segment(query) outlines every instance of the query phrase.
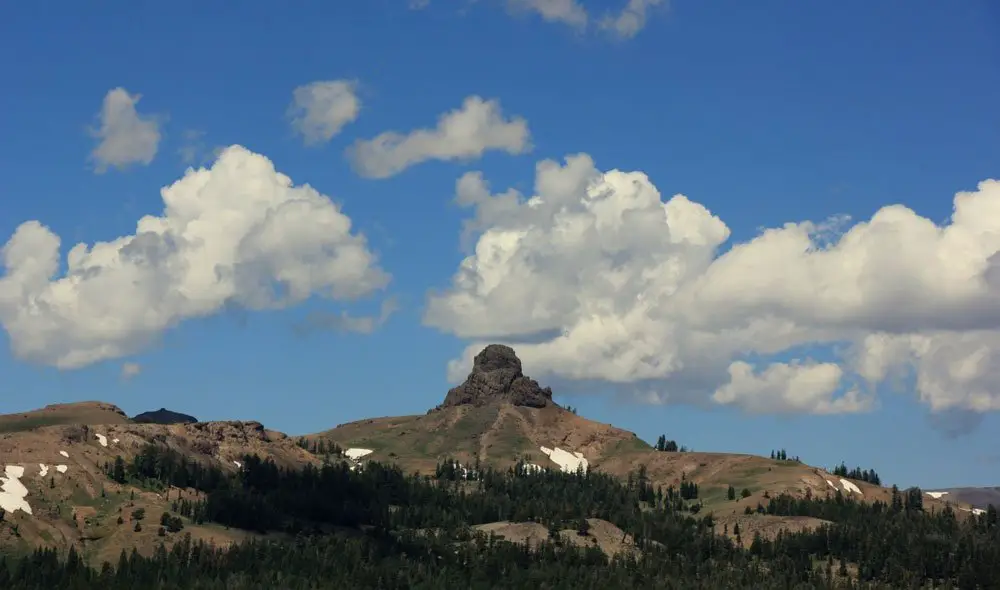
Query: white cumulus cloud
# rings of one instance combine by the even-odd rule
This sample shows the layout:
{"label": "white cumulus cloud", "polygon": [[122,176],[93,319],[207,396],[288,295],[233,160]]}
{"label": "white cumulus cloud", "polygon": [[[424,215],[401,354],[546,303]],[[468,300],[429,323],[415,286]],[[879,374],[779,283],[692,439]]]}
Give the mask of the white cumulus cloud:
{"label": "white cumulus cloud", "polygon": [[294,185],[289,177],[277,172],[269,159],[237,145],[224,149],[210,168],[189,169],[183,177],[160,191],[165,206],[160,216],[147,215],[138,220],[135,233],[107,242],[74,245],[67,254],[65,271],[60,274],[60,238],[38,221],[23,222],[1,250],[4,274],[0,276],[0,322],[9,334],[13,352],[21,359],[64,368],[74,368],[135,353],[166,330],[187,319],[211,315],[234,305],[252,311],[290,306],[315,295],[346,301],[368,295],[388,284],[389,276],[381,270],[363,235],[351,231],[352,221],[329,199],[308,185]]}
{"label": "white cumulus cloud", "polygon": [[846,219],[784,224],[725,250],[731,230],[703,206],[679,194],[665,200],[643,172],[599,171],[587,154],[538,163],[533,197],[511,190],[493,195],[479,172],[469,172],[457,182],[457,202],[474,210],[465,227],[465,239],[475,245],[460,265],[448,289],[430,294],[423,322],[474,342],[449,366],[452,379],[465,376],[474,354],[489,340],[512,344],[534,373],[574,380],[604,382],[653,402],[689,402],[733,405],[751,412],[862,412],[875,404],[875,385],[912,381],[916,394],[933,412],[1000,410],[1000,181],[982,181],[975,191],[956,194],[951,221],[941,226],[901,205],[884,206],[869,220],[850,225]]}
{"label": "white cumulus cloud", "polygon": [[153,115],[144,116],[137,113],[136,106],[142,96],[138,94],[130,94],[126,89],[119,87],[109,91],[104,99],[102,109],[98,115],[99,126],[90,133],[99,141],[90,156],[95,165],[95,172],[103,173],[111,166],[122,170],[132,164],[148,165],[155,157],[161,137],[159,119]]}
{"label": "white cumulus cloud", "polygon": [[385,132],[370,140],[358,140],[348,150],[348,155],[356,171],[363,176],[371,178],[386,178],[399,173],[411,166],[430,160],[471,160],[481,157],[487,150],[500,150],[512,154],[521,154],[531,149],[530,136],[527,123],[522,117],[504,118],[499,101],[470,96],[465,99],[461,107],[441,115],[435,128],[420,128],[405,134],[392,131]]}
{"label": "white cumulus cloud", "polygon": [[293,89],[292,103],[287,110],[293,129],[302,136],[306,145],[315,145],[327,142],[341,131],[344,126],[357,119],[361,108],[361,102],[356,92],[357,82],[349,80],[332,80],[328,81],[316,81]]}

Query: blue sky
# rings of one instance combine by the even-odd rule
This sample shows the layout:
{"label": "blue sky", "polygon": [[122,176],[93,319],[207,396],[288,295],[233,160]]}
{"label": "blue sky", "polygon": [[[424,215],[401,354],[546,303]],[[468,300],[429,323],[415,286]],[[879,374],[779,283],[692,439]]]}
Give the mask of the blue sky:
{"label": "blue sky", "polygon": [[[0,23],[0,200],[0,242],[35,219],[61,238],[61,278],[69,247],[134,235],[140,217],[164,214],[160,189],[181,179],[190,163],[212,167],[216,148],[237,144],[267,159],[296,185],[307,184],[340,205],[390,281],[354,301],[312,295],[271,309],[214,299],[198,314],[175,313],[167,327],[124,338],[126,316],[78,317],[72,293],[60,309],[29,313],[48,287],[41,283],[0,301],[4,332],[2,413],[60,402],[101,398],[134,413],[163,406],[208,419],[257,419],[286,432],[303,434],[369,416],[420,413],[443,400],[451,376],[467,370],[469,352],[488,340],[515,343],[527,370],[588,417],[633,430],[650,442],[661,433],[700,450],[765,453],[782,446],[810,463],[874,466],[886,481],[926,487],[997,484],[1000,339],[988,290],[974,307],[961,296],[996,248],[988,213],[1000,197],[994,187],[982,188],[963,225],[976,230],[936,247],[926,224],[948,225],[955,193],[998,175],[1000,124],[1000,11],[988,0],[951,4],[921,0],[829,4],[682,0],[651,5],[642,28],[629,38],[601,27],[601,15],[621,12],[624,2],[579,1],[589,25],[497,0],[435,1],[415,10],[404,0],[305,4],[293,10],[258,1],[225,8],[190,2],[110,7],[38,3],[4,7]],[[656,186],[665,202],[679,192],[703,207],[679,205],[670,228],[638,224],[603,235],[601,247],[560,250],[552,245],[561,214],[555,205],[529,210],[538,161],[588,153],[580,176],[648,212],[657,208],[637,186]],[[374,178],[344,151],[384,133],[430,128],[470,97],[496,102],[498,133],[464,129],[393,173]],[[500,294],[477,298],[451,282],[463,259],[462,226],[476,214],[498,239],[525,230],[518,266],[500,264]],[[834,241],[887,205],[904,204],[913,214],[883,216],[896,230],[862,239],[841,257],[763,256],[795,250],[794,228],[736,252],[766,229],[849,214],[829,237]],[[330,137],[308,144],[289,116],[294,90],[318,81],[346,81],[360,106]],[[103,100],[118,87],[133,99],[139,121],[152,122],[157,137],[112,155],[135,161],[102,171],[94,158]],[[817,409],[859,386],[863,338],[888,332],[883,350],[898,350],[878,386],[817,416]],[[471,196],[457,203],[456,181],[478,170],[494,194],[514,188],[524,197],[516,213],[497,212]],[[387,299],[399,308],[368,334],[327,329],[315,317],[343,312],[375,318]],[[128,308],[153,292],[178,292],[167,270],[157,269],[155,286],[124,282],[109,296]],[[692,275],[674,294],[660,278],[667,260],[687,260]],[[51,350],[101,350],[98,360],[59,369]],[[552,192],[542,200],[565,205],[585,219],[582,193]],[[837,278],[859,251],[870,266],[863,282]],[[617,294],[590,286],[611,269],[624,268]],[[757,370],[757,380],[724,382],[745,360]],[[702,238],[732,262],[707,266]],[[291,231],[307,244],[315,216],[307,215]],[[694,235],[673,259],[666,235]],[[400,161],[400,152],[366,143],[376,159]],[[97,320],[124,324],[100,336],[88,331]],[[298,251],[300,270],[311,277],[312,252]],[[637,300],[649,302],[644,317],[629,315]],[[826,302],[852,299],[843,315]],[[613,170],[645,173],[643,177],[594,174]],[[481,139],[488,145],[470,157],[464,150]],[[656,362],[674,353],[675,371]],[[520,120],[531,137],[516,137]],[[123,362],[138,371],[125,380]],[[755,333],[743,318],[759,318]]]}

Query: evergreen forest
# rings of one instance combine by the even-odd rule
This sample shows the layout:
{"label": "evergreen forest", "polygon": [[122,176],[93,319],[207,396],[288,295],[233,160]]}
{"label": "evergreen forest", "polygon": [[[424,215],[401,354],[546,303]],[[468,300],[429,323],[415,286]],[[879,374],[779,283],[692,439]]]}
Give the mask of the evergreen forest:
{"label": "evergreen forest", "polygon": [[[152,489],[193,488],[202,493],[178,497],[161,521],[160,535],[170,540],[149,557],[123,551],[116,563],[86,564],[75,548],[62,555],[51,549],[39,549],[28,555],[0,557],[0,588],[136,590],[199,589],[237,590],[400,589],[680,589],[933,588],[1000,589],[1000,523],[994,506],[977,516],[925,510],[920,489],[894,490],[891,503],[862,503],[838,493],[825,498],[777,496],[747,511],[782,516],[813,516],[830,522],[818,528],[766,538],[757,535],[741,544],[717,533],[712,515],[699,511],[698,486],[685,482],[679,489],[654,487],[641,467],[624,481],[597,471],[586,473],[532,472],[520,464],[507,470],[443,461],[433,474],[407,474],[394,466],[371,462],[360,467],[340,458],[335,448],[322,466],[286,470],[256,456],[247,456],[235,476],[192,460],[165,447],[151,444],[129,462],[120,457],[106,466],[107,475],[118,482]],[[568,543],[559,530],[571,529],[584,540],[590,533],[586,518],[607,520],[623,530],[634,549],[609,557],[594,543]],[[251,542],[223,549],[190,540],[183,524],[207,522],[265,533]],[[500,521],[537,522],[550,529],[549,539],[528,547],[476,531],[470,526]]]}

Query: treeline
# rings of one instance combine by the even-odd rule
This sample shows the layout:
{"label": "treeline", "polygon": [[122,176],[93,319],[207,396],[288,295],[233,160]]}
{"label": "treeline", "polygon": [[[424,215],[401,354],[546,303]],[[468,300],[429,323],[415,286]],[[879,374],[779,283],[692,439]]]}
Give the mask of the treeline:
{"label": "treeline", "polygon": [[324,439],[318,439],[311,440],[304,438],[300,438],[295,442],[298,446],[318,456],[324,456],[343,457],[343,449],[337,443]]}
{"label": "treeline", "polygon": [[770,458],[774,460],[785,461],[791,461],[801,463],[801,459],[797,456],[789,457],[785,449],[781,449],[777,450],[772,450],[770,454]]}
{"label": "treeline", "polygon": [[874,469],[868,469],[862,470],[859,466],[849,470],[843,461],[839,466],[834,467],[831,471],[831,473],[840,477],[864,481],[876,485],[881,485],[881,479]]}
{"label": "treeline", "polygon": [[661,434],[658,438],[656,443],[653,448],[658,451],[671,452],[690,452],[693,450],[683,445],[679,447],[675,440],[668,440],[665,435]]}
{"label": "treeline", "polygon": [[[406,474],[396,467],[372,462],[355,471],[344,460],[291,471],[254,456],[245,457],[239,474],[226,474],[216,467],[199,465],[163,447],[150,445],[131,461],[116,460],[106,468],[123,479],[152,486],[185,485],[205,492],[201,501],[178,500],[175,511],[186,518],[262,532],[285,531],[295,540],[258,542],[223,550],[183,541],[148,558],[123,554],[117,565],[91,570],[74,554],[60,562],[54,553],[41,551],[19,560],[0,560],[0,587],[31,588],[304,588],[904,588],[991,588],[1000,586],[1000,526],[995,508],[961,520],[950,510],[925,512],[920,490],[895,491],[891,502],[858,503],[839,491],[827,498],[798,499],[782,494],[757,507],[760,512],[780,516],[809,516],[830,522],[814,530],[781,534],[770,540],[756,535],[747,550],[716,534],[714,517],[699,512],[698,485],[684,480],[680,489],[652,485],[643,467],[622,481],[597,471],[569,475],[549,470],[531,474],[522,464],[503,471],[482,466],[470,480],[450,461],[434,475]],[[471,532],[470,526],[497,521],[537,521],[552,530],[570,529],[587,538],[585,518],[599,518],[615,524],[639,551],[609,559],[589,541],[586,548],[573,548],[558,535],[536,547],[518,546]],[[346,527],[359,532],[352,537],[333,533]]]}

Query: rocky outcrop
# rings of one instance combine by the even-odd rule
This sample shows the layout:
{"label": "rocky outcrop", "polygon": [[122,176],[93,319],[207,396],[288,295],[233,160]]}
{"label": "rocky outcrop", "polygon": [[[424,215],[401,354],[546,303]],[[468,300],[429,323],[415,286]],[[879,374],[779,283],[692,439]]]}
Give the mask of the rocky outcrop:
{"label": "rocky outcrop", "polygon": [[271,442],[265,428],[259,421],[217,421],[215,422],[199,423],[188,426],[187,431],[212,440],[233,444],[252,445],[262,443]]}
{"label": "rocky outcrop", "polygon": [[511,347],[497,344],[490,344],[475,357],[473,370],[462,384],[450,390],[440,408],[468,405],[480,406],[495,403],[510,403],[517,406],[540,408],[553,404],[551,388],[541,388],[536,381],[523,375],[520,361]]}

